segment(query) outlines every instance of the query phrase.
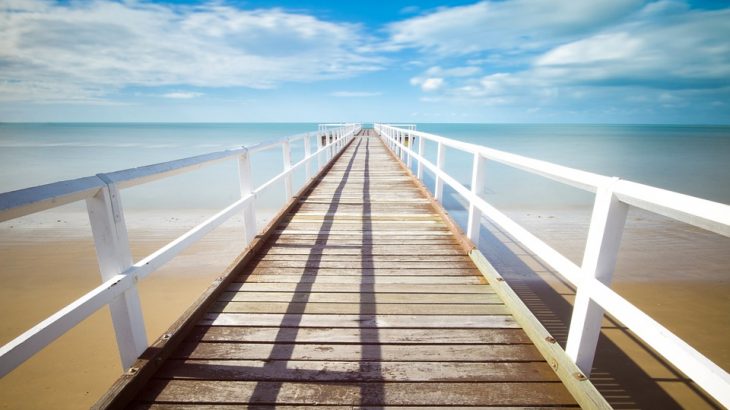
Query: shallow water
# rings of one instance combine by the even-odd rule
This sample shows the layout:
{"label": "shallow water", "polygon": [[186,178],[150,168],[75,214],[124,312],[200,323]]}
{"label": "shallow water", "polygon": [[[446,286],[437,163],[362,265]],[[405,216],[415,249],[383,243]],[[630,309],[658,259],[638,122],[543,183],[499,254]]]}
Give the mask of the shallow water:
{"label": "shallow water", "polygon": [[[730,126],[620,125],[445,124],[418,124],[416,129],[589,171],[623,178],[721,202],[730,203]],[[316,130],[315,123],[183,124],[0,124],[0,192],[180,158]],[[134,208],[219,208],[233,202],[238,196],[237,174],[234,161],[230,161],[187,174],[126,190],[124,194],[125,205]],[[486,199],[499,206],[549,205],[572,206],[590,204],[593,196],[578,190],[491,162],[487,167],[488,177]],[[255,183],[260,184],[280,172],[282,165],[281,150],[276,149],[252,155]],[[447,148],[446,169],[464,184],[469,185],[472,156]],[[264,208],[277,208],[283,198],[278,191],[262,199]],[[292,145],[293,161],[303,158],[303,146],[301,142]],[[427,158],[435,160],[435,144],[427,143]]]}

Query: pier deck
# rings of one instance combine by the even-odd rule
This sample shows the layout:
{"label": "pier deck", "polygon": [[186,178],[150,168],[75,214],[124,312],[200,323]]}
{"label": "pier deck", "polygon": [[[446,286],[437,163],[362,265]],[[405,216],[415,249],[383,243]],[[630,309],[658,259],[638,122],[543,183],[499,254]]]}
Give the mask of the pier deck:
{"label": "pier deck", "polygon": [[232,280],[220,282],[222,288],[209,292],[195,312],[188,315],[189,326],[179,326],[179,333],[164,336],[171,348],[162,355],[164,340],[156,342],[143,356],[138,374],[126,374],[97,405],[153,407],[230,404],[348,407],[419,406],[577,406],[575,400],[469,257],[459,233],[453,229],[440,210],[370,129],[362,131],[331,167],[284,212],[254,250],[233,270]]}

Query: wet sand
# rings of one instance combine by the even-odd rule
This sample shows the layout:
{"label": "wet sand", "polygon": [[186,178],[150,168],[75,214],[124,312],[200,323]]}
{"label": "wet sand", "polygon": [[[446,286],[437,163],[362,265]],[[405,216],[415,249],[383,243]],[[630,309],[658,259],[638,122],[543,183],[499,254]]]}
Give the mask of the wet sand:
{"label": "wet sand", "polygon": [[[648,215],[631,212],[613,288],[725,369],[730,369],[730,314],[730,241]],[[0,328],[0,343],[7,342],[99,283],[95,254],[85,214],[44,214],[34,219],[0,223],[0,308],[4,316]],[[94,403],[120,374],[121,370],[108,311],[102,309],[0,381],[0,408],[84,408]],[[689,383],[637,341],[626,330],[607,320],[603,331],[592,379],[616,408],[711,408],[711,404]],[[139,284],[149,341],[154,340],[181,314],[241,250],[241,222],[235,218]],[[538,261],[495,229],[483,230],[485,252],[552,334],[564,345],[574,290]],[[513,209],[508,214],[579,264],[582,255],[590,209],[535,210]],[[209,214],[204,211],[186,211],[170,215],[162,212],[130,213],[127,218],[135,259],[145,256],[179,235]]]}

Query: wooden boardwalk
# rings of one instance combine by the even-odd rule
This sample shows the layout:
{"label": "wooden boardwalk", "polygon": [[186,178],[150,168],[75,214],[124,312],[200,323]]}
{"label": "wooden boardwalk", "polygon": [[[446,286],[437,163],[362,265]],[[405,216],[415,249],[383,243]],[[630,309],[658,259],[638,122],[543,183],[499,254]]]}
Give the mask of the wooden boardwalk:
{"label": "wooden boardwalk", "polygon": [[[242,261],[232,282],[222,282],[226,289],[215,291],[183,335],[164,336],[179,340],[170,352],[151,360],[155,370],[135,386],[131,376],[119,383],[98,405],[127,403],[141,407],[230,404],[343,407],[428,406],[578,406],[574,399],[470,259],[458,235],[433,203],[370,130],[363,130],[332,167],[282,218],[252,255]],[[129,397],[117,401],[122,392]]]}

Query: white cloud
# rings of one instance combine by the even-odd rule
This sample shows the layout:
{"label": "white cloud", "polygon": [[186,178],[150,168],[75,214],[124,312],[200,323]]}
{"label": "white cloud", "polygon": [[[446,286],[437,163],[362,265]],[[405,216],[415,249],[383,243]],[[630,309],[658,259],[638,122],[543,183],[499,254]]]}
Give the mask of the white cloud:
{"label": "white cloud", "polygon": [[638,9],[642,0],[513,0],[509,1],[484,1],[470,5],[439,9],[427,14],[390,24],[387,28],[391,35],[391,46],[413,47],[434,52],[441,55],[459,55],[489,50],[512,52],[516,50],[533,50],[578,36],[588,32],[593,32],[613,23],[618,19]]}
{"label": "white cloud", "polygon": [[189,92],[177,91],[175,92],[171,92],[163,94],[162,97],[172,99],[191,99],[199,97],[204,95],[203,93],[195,92]]}
{"label": "white cloud", "polygon": [[440,88],[444,85],[444,80],[441,78],[427,78],[421,85],[422,90],[426,91],[426,92],[438,90]]}
{"label": "white cloud", "polygon": [[[463,27],[450,26],[456,33],[483,32],[486,36],[466,35],[452,40],[460,42],[460,50],[480,50],[479,58],[463,58],[469,65],[452,69],[435,66],[412,78],[410,84],[423,87],[426,79],[433,77],[450,79],[436,87],[439,101],[462,102],[476,102],[490,105],[509,104],[519,107],[601,106],[623,101],[638,105],[655,106],[657,102],[669,108],[681,103],[719,100],[730,97],[730,17],[730,9],[710,10],[691,10],[685,3],[674,1],[653,2],[599,29],[573,30],[571,36],[560,32],[551,25],[557,18],[548,13],[543,24],[535,24],[536,29],[526,31],[526,39],[541,38],[540,42],[531,42],[529,53],[523,54],[520,65],[505,64],[507,52],[521,53],[516,38],[492,32],[493,28],[469,27],[470,22],[484,22],[482,18],[467,19]],[[483,17],[498,10],[517,12],[528,3],[520,1],[507,1],[500,3],[483,2],[475,5],[442,10],[432,14],[443,17],[449,13],[478,15],[483,8]],[[441,36],[427,36],[417,45],[428,51],[447,52],[452,45],[448,33],[443,32]],[[526,15],[502,15],[503,19],[519,27],[531,14]],[[578,19],[575,12],[570,21],[589,21],[597,18],[592,11],[582,10],[589,15],[583,20]],[[645,100],[626,98],[632,95],[646,96]],[[450,55],[445,61],[453,62],[460,58]],[[543,4],[539,0],[531,6]]]}
{"label": "white cloud", "polygon": [[425,92],[432,92],[438,90],[444,86],[445,82],[443,78],[437,77],[415,77],[410,80],[411,85],[418,86]]}
{"label": "white cloud", "polygon": [[373,97],[382,95],[382,93],[380,92],[353,91],[336,91],[338,92],[333,92],[329,95],[336,97]]}
{"label": "white cloud", "polygon": [[727,40],[730,36],[730,9],[714,11],[693,11],[658,20],[635,21],[606,32],[562,45],[547,52],[535,61],[534,75],[562,83],[582,83],[619,86],[640,84],[645,87],[673,89],[713,88],[730,86],[730,44]]}
{"label": "white cloud", "polygon": [[0,8],[0,88],[10,92],[0,94],[0,99],[37,101],[53,99],[78,100],[101,98],[116,90],[130,86],[150,86],[189,85],[199,87],[236,87],[271,88],[288,81],[305,82],[345,77],[380,69],[383,60],[358,51],[367,39],[358,25],[323,21],[312,16],[275,9],[243,10],[215,3],[196,6],[159,5],[142,2],[116,2],[108,0],[63,3],[15,0],[7,0]]}

